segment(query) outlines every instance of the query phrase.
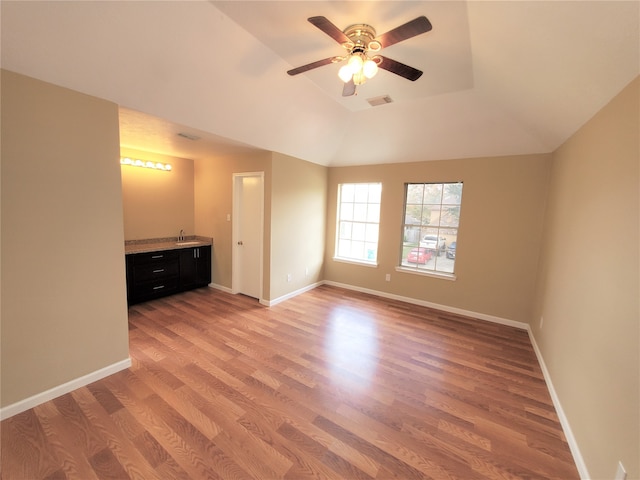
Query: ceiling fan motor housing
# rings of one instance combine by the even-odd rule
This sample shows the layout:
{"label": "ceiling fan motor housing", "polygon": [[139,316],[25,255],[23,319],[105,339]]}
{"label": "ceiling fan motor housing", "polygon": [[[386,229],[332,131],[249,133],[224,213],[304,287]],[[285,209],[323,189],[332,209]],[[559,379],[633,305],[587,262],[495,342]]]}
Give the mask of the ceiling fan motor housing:
{"label": "ceiling fan motor housing", "polygon": [[365,24],[355,24],[348,27],[344,30],[344,34],[350,39],[350,43],[345,42],[343,46],[352,52],[357,52],[359,48],[361,52],[368,51],[378,52],[381,48],[381,44],[375,40],[376,36],[376,31],[372,26]]}

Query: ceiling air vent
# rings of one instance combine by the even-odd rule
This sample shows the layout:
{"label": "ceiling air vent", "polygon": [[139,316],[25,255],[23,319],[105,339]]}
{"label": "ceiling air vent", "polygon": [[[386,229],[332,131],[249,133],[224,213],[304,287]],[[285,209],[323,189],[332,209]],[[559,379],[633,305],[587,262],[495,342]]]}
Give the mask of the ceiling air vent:
{"label": "ceiling air vent", "polygon": [[372,106],[377,106],[386,104],[394,102],[393,101],[393,99],[388,95],[382,95],[384,96],[375,97],[367,99],[368,103]]}
{"label": "ceiling air vent", "polygon": [[201,139],[198,136],[181,132],[176,134],[179,136],[185,138],[189,140],[195,141]]}

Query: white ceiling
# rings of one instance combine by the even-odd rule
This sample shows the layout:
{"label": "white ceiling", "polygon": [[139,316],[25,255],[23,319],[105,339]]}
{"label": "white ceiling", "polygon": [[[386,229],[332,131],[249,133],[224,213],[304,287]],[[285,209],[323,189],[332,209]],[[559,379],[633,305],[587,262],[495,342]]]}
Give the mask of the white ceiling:
{"label": "white ceiling", "polygon": [[[636,1],[396,1],[380,2],[252,1],[35,2],[2,0],[1,5],[1,67],[115,102],[121,107],[121,142],[125,146],[188,158],[205,158],[212,150],[222,155],[254,148],[275,151],[324,165],[336,166],[552,152],[640,73],[640,3]],[[342,85],[337,76],[338,65],[329,65],[291,78],[286,70],[344,52],[340,45],[305,20],[320,14],[342,29],[354,23],[369,23],[381,34],[420,15],[428,16],[434,30],[382,50],[384,55],[424,71],[423,76],[414,83],[383,70],[359,89],[357,97],[341,97]],[[372,108],[365,99],[388,94],[395,102]],[[201,137],[193,142],[177,136],[178,131]]]}

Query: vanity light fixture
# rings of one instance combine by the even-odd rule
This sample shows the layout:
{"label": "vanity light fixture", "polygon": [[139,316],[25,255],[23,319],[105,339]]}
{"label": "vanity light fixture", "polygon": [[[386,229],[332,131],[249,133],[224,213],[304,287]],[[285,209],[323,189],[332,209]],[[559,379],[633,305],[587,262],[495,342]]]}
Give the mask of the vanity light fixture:
{"label": "vanity light fixture", "polygon": [[124,157],[120,159],[120,165],[126,165],[130,166],[147,168],[165,171],[171,171],[172,169],[171,165],[167,163],[156,162],[150,161],[146,161],[138,159],[124,158]]}

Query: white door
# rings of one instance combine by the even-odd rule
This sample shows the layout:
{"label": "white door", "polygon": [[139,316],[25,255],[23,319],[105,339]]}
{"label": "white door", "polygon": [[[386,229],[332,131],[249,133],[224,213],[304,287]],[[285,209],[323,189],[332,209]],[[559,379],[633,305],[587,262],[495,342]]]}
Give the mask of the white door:
{"label": "white door", "polygon": [[234,174],[233,227],[232,289],[234,293],[240,293],[262,300],[263,224],[264,172],[252,173]]}

